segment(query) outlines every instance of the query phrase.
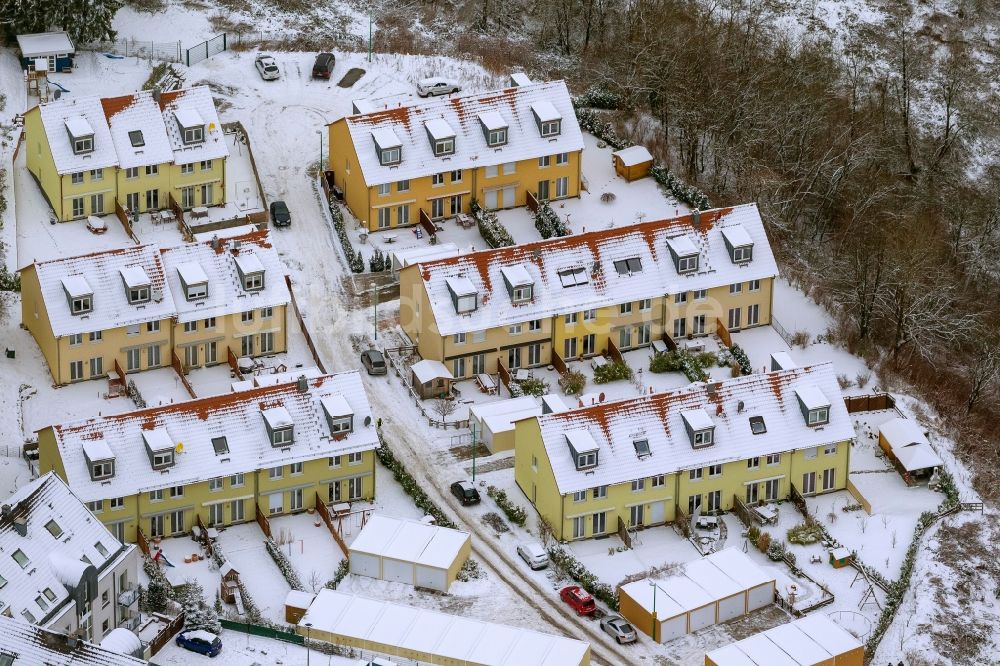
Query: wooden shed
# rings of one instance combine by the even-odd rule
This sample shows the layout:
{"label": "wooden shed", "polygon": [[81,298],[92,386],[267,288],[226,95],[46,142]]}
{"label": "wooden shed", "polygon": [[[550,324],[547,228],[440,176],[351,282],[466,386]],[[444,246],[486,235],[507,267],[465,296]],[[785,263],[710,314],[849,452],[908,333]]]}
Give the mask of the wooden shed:
{"label": "wooden shed", "polygon": [[445,365],[439,361],[429,359],[425,359],[411,365],[411,379],[414,390],[422,399],[446,397],[450,395],[454,377]]}
{"label": "wooden shed", "polygon": [[615,172],[619,176],[630,182],[646,177],[649,173],[653,163],[653,157],[644,146],[636,145],[614,152],[612,156]]}
{"label": "wooden shed", "polygon": [[297,624],[304,615],[315,598],[315,594],[299,590],[292,589],[286,596],[285,603],[285,621],[290,624]]}
{"label": "wooden shed", "polygon": [[845,547],[841,546],[830,551],[829,556],[829,563],[835,568],[841,568],[849,565],[852,558],[851,552]]}
{"label": "wooden shed", "polygon": [[943,461],[935,452],[922,428],[913,419],[895,418],[879,426],[879,446],[889,458],[896,461],[906,474],[915,479],[929,478],[938,467],[943,466]]}
{"label": "wooden shed", "polygon": [[220,568],[221,581],[220,594],[223,601],[227,603],[234,603],[239,589],[239,573],[227,559]]}
{"label": "wooden shed", "polygon": [[63,31],[17,35],[18,48],[21,54],[21,68],[32,72],[39,68],[39,61],[44,61],[43,71],[54,73],[72,71],[75,48],[68,34]]}

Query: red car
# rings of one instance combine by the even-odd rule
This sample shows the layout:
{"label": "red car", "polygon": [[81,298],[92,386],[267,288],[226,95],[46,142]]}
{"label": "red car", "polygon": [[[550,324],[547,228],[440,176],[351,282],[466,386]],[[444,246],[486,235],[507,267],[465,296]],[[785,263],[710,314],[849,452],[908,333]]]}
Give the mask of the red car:
{"label": "red car", "polygon": [[563,588],[560,592],[560,598],[569,605],[580,615],[593,615],[596,611],[596,604],[594,598],[584,590],[578,586],[570,586]]}

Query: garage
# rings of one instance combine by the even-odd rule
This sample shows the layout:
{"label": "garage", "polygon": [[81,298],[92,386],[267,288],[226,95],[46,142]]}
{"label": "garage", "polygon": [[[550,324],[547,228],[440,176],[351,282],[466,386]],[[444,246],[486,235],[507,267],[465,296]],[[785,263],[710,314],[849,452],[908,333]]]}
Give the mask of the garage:
{"label": "garage", "polygon": [[457,576],[458,571],[471,553],[471,539],[467,532],[437,526],[419,521],[376,515],[369,519],[349,548],[350,572],[360,575],[446,592]]}
{"label": "garage", "polygon": [[708,556],[707,560],[719,569],[723,573],[735,581],[747,591],[747,613],[771,605],[774,601],[776,588],[775,577],[763,568],[756,565],[749,556],[734,548],[728,548]]}
{"label": "garage", "polygon": [[709,558],[689,562],[685,567],[685,575],[715,598],[715,621],[719,623],[725,622],[745,614],[747,593],[746,589],[713,564]]}
{"label": "garage", "polygon": [[670,597],[653,586],[648,579],[632,582],[619,588],[619,612],[637,628],[652,637],[654,621],[652,610],[654,605],[654,589],[656,596],[656,621],[658,621],[655,638],[661,644],[688,634],[688,616],[684,609]]}

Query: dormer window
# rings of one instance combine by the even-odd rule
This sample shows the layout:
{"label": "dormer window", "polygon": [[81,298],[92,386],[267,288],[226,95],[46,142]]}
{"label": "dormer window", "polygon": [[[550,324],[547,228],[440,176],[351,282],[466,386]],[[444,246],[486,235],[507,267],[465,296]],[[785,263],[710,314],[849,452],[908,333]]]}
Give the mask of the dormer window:
{"label": "dormer window", "polygon": [[142,437],[144,441],[147,454],[151,465],[154,470],[160,470],[168,468],[174,465],[175,461],[175,454],[174,443],[172,439],[165,428],[160,427],[149,430],[142,430]]}
{"label": "dormer window", "polygon": [[445,156],[454,154],[455,150],[455,132],[447,122],[442,118],[437,118],[425,122],[425,128],[433,148],[435,156]]}
{"label": "dormer window", "polygon": [[565,436],[569,449],[577,470],[585,470],[593,468],[597,466],[599,461],[599,447],[597,443],[587,430],[579,429],[566,431]]}
{"label": "dormer window", "polygon": [[401,160],[401,151],[402,143],[391,128],[379,128],[372,131],[372,135],[375,145],[380,164],[384,166],[389,166],[399,164]]}
{"label": "dormer window", "polygon": [[451,278],[447,278],[446,283],[450,293],[457,314],[469,313],[476,310],[478,306],[477,292],[471,280],[465,277],[455,277]]}
{"label": "dormer window", "polygon": [[201,300],[207,297],[207,286],[208,278],[201,266],[196,263],[183,263],[177,267],[178,276],[187,301],[194,301]]}
{"label": "dormer window", "polygon": [[752,255],[753,243],[752,239],[746,230],[742,225],[737,224],[723,229],[722,232],[723,238],[733,263],[745,263],[752,260]]}
{"label": "dormer window", "polygon": [[715,426],[708,414],[704,409],[700,408],[685,410],[681,411],[681,416],[693,448],[701,448],[711,446],[714,441],[714,430]]}
{"label": "dormer window", "polygon": [[264,419],[269,438],[273,447],[278,448],[291,445],[294,441],[294,423],[289,413],[286,408],[282,406],[262,410],[262,415]]}
{"label": "dormer window", "polygon": [[128,302],[133,305],[148,303],[151,298],[151,293],[150,280],[145,271],[141,266],[133,265],[120,269],[120,274],[125,285]]}
{"label": "dormer window", "polygon": [[193,109],[179,109],[174,112],[175,119],[181,132],[182,142],[186,145],[198,144],[204,142],[204,133],[205,125],[204,121],[199,113]]}
{"label": "dormer window", "polygon": [[618,260],[614,261],[614,267],[619,275],[630,275],[634,273],[638,273],[642,271],[642,265],[641,260],[638,256],[626,259]]}
{"label": "dormer window", "polygon": [[115,458],[113,452],[103,438],[85,440],[83,446],[84,455],[90,474],[92,480],[95,481],[106,479],[113,477],[115,472]]}
{"label": "dormer window", "polygon": [[696,272],[699,266],[699,257],[700,253],[698,248],[690,238],[686,236],[680,236],[668,239],[667,244],[674,262],[676,270],[678,274],[686,274]]}
{"label": "dormer window", "polygon": [[493,111],[488,111],[478,115],[487,146],[495,148],[500,147],[507,144],[508,138],[508,127],[507,123],[499,112]]}
{"label": "dormer window", "polygon": [[642,438],[633,440],[633,444],[637,457],[641,459],[650,456],[651,452],[647,438]]}
{"label": "dormer window", "polygon": [[244,290],[249,291],[261,291],[264,287],[264,266],[258,257],[252,253],[236,255],[235,260],[240,277]]}
{"label": "dormer window", "polygon": [[344,397],[340,395],[331,395],[321,399],[321,404],[332,436],[333,435],[342,435],[353,431],[353,420],[354,412],[350,405]]}
{"label": "dormer window", "polygon": [[531,300],[533,296],[533,281],[529,273],[523,265],[519,264],[514,266],[506,266],[501,268],[501,272],[509,295],[513,304],[519,304],[527,302]]}
{"label": "dormer window", "polygon": [[62,282],[72,315],[78,315],[90,313],[93,309],[93,291],[89,284],[83,276],[78,275],[74,275],[63,279]]}
{"label": "dormer window", "polygon": [[827,424],[829,421],[829,416],[831,403],[817,386],[813,385],[809,385],[795,389],[801,410],[808,426],[812,427]]}
{"label": "dormer window", "polygon": [[558,136],[561,132],[561,115],[551,102],[544,100],[531,105],[532,112],[541,137],[545,138]]}
{"label": "dormer window", "polygon": [[73,152],[76,155],[82,155],[91,153],[94,149],[94,131],[87,119],[82,116],[73,116],[65,120],[65,126],[70,139]]}

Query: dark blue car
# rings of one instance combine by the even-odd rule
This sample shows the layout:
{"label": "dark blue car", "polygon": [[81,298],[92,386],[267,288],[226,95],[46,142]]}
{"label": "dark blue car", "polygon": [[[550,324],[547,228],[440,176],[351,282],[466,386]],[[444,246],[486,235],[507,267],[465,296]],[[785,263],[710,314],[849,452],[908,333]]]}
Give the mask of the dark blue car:
{"label": "dark blue car", "polygon": [[183,631],[177,636],[176,641],[177,645],[191,651],[213,657],[217,656],[222,651],[222,643],[220,638],[214,634],[203,630],[191,630],[189,631]]}

